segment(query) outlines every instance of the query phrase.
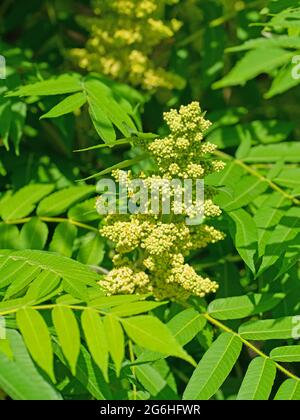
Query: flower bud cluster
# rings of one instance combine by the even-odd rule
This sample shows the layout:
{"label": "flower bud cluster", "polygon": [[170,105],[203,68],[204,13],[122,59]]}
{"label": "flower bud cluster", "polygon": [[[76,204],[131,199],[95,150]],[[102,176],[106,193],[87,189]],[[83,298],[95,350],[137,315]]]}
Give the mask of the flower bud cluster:
{"label": "flower bud cluster", "polygon": [[[140,293],[151,292],[158,298],[169,298],[177,300],[187,299],[191,294],[203,297],[208,293],[216,291],[218,286],[216,282],[197,273],[193,267],[184,260],[192,252],[203,248],[224,238],[224,234],[209,223],[210,219],[221,215],[221,210],[213,201],[213,192],[208,188],[208,193],[201,205],[204,215],[204,221],[200,224],[187,224],[184,216],[190,215],[190,209],[187,205],[183,210],[183,215],[178,215],[173,206],[167,218],[162,213],[154,214],[149,211],[143,213],[127,214],[113,214],[107,216],[105,224],[101,229],[101,234],[114,244],[115,254],[113,260],[114,268],[101,283],[106,289],[108,294],[125,293]],[[197,101],[179,109],[165,113],[164,118],[170,129],[170,134],[163,138],[148,140],[137,140],[137,144],[149,153],[156,164],[156,170],[148,176],[143,173],[139,174],[145,185],[151,186],[158,181],[170,181],[175,177],[184,180],[188,178],[195,179],[224,168],[223,162],[214,160],[210,155],[216,148],[213,144],[204,141],[204,135],[211,123],[205,119]],[[126,183],[129,191],[134,194],[131,184],[135,178],[131,172],[113,171],[113,177]],[[191,207],[198,209],[192,201]]]}
{"label": "flower bud cluster", "polygon": [[[163,65],[157,64],[155,58],[157,48],[164,42],[170,41],[181,26],[181,22],[175,19],[168,21],[162,20],[164,7],[168,4],[178,2],[173,0],[93,0],[93,6],[95,17],[79,17],[77,21],[91,34],[84,49],[71,49],[71,55],[79,64],[81,68],[102,73],[116,80],[128,83],[134,86],[139,86],[146,90],[182,88],[184,84],[183,80],[175,74],[166,71]],[[166,62],[165,52],[159,51],[160,61]]]}

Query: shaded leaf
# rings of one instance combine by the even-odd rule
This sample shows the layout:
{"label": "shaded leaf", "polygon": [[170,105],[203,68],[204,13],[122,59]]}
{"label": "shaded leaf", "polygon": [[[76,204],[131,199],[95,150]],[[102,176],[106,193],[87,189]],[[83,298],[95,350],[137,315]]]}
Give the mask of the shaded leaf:
{"label": "shaded leaf", "polygon": [[0,386],[12,399],[17,400],[60,400],[62,399],[60,395],[39,373],[33,363],[29,355],[21,337],[16,331],[10,330],[7,332],[9,341],[14,357],[13,361],[0,352]]}

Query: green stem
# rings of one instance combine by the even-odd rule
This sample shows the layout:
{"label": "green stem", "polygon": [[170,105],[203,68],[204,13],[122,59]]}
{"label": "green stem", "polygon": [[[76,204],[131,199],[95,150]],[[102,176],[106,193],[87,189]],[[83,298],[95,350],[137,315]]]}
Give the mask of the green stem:
{"label": "green stem", "polygon": [[[97,228],[91,226],[71,219],[70,218],[56,217],[36,216],[40,219],[39,220],[50,223],[56,223],[67,222],[75,226],[98,233],[99,232]],[[31,217],[28,217],[24,218],[6,221],[3,223],[10,224],[23,224],[28,222],[33,218]]]}
{"label": "green stem", "polygon": [[[88,308],[87,306],[75,305],[66,304],[60,303],[56,303],[58,304],[54,304],[34,305],[29,305],[23,304],[25,305],[21,306],[7,310],[0,311],[0,316],[3,316],[15,313],[19,310],[23,308],[28,308],[38,310],[45,310],[52,309],[58,306],[63,307],[74,310],[85,310]],[[99,310],[93,307],[89,307],[91,308],[96,311],[100,314],[105,315],[107,315],[107,312]]]}
{"label": "green stem", "polygon": [[[134,353],[133,348],[132,342],[133,341],[129,340],[128,345],[129,351],[129,355],[131,363],[133,364],[135,361]],[[135,383],[132,384],[133,396],[133,400],[137,400],[137,388],[135,384]],[[135,366],[131,366],[131,370],[134,377],[135,380],[136,378]]]}
{"label": "green stem", "polygon": [[266,1],[264,0],[257,0],[250,3],[244,2],[239,2],[241,5],[237,8],[229,12],[224,15],[213,20],[209,23],[209,26],[213,28],[213,27],[217,27],[225,23],[231,19],[232,19],[240,12],[248,8],[248,9],[260,6],[261,5],[266,3]]}
{"label": "green stem", "polygon": [[287,376],[295,380],[300,381],[300,378],[299,378],[295,375],[276,362],[274,362],[270,357],[260,350],[247,340],[243,338],[237,333],[219,321],[211,317],[208,313],[203,314],[203,315],[210,323],[224,331],[234,335],[238,337],[242,342],[244,344],[253,351],[260,356],[266,359],[269,359],[273,361],[276,367],[279,370]]}
{"label": "green stem", "polygon": [[217,266],[221,264],[223,264],[227,262],[238,262],[242,261],[242,259],[239,255],[235,256],[228,255],[230,256],[222,258],[221,258],[215,261],[210,262],[198,263],[193,265],[194,268],[199,269],[204,269]]}
{"label": "green stem", "polygon": [[249,173],[265,182],[269,184],[269,187],[283,195],[286,199],[291,200],[294,204],[299,205],[300,205],[300,200],[299,200],[285,191],[272,181],[261,174],[256,170],[252,167],[246,164],[241,160],[235,158],[230,155],[220,151],[216,151],[213,153],[223,159],[232,161],[236,164],[240,166]]}

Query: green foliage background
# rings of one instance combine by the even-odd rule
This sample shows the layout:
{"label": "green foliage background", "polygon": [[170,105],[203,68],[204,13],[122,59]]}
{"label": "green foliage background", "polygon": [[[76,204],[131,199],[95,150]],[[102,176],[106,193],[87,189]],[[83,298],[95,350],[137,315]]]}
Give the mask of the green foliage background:
{"label": "green foliage background", "polygon": [[[89,34],[77,24],[75,15],[91,13],[89,1],[4,1],[0,5],[0,51],[7,63],[7,78],[0,81],[0,313],[5,318],[7,336],[0,340],[0,385],[2,399],[263,399],[300,400],[300,347],[297,340],[299,332],[300,172],[299,79],[292,78],[293,57],[300,54],[300,1],[182,0],[166,9],[166,16],[179,18],[183,24],[172,45],[167,46],[170,52],[168,69],[186,79],[185,89],[147,93],[108,79],[101,74],[81,73],[68,58],[68,50],[83,46]],[[95,210],[95,178],[110,172],[111,167],[123,168],[149,164],[139,151],[130,147],[132,136],[142,137],[149,133],[166,133],[161,119],[163,111],[198,99],[213,124],[206,138],[220,147],[217,156],[227,162],[225,170],[208,178],[208,184],[222,188],[215,200],[224,212],[214,224],[228,235],[225,240],[193,255],[190,262],[200,274],[205,273],[220,284],[217,294],[206,299],[192,298],[185,307],[175,302],[156,302],[149,296],[105,296],[97,284],[102,275],[111,268],[111,247],[99,234],[100,217]]]}

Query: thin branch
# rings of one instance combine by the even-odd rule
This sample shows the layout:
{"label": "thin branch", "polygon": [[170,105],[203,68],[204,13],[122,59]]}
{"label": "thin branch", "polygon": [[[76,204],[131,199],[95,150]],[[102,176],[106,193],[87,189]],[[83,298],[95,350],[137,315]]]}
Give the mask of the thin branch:
{"label": "thin branch", "polygon": [[42,221],[50,223],[56,223],[67,222],[75,226],[80,227],[84,229],[99,233],[98,229],[92,226],[74,220],[69,218],[59,217],[54,217],[38,216],[34,216],[32,217],[28,217],[19,219],[4,221],[4,223],[9,224],[23,224],[29,222],[33,217],[37,217]]}
{"label": "thin branch", "polygon": [[[128,341],[129,355],[131,363],[133,363],[135,362],[135,358],[133,349],[133,345],[131,340]],[[132,384],[133,390],[133,400],[137,400],[137,388],[135,384],[135,383]],[[131,366],[131,370],[134,378],[135,380],[136,378],[135,366]]]}
{"label": "thin branch", "polygon": [[98,273],[106,275],[109,273],[109,272],[110,271],[105,268],[100,266],[92,265],[88,265],[89,268],[97,273]]}
{"label": "thin branch", "polygon": [[269,184],[269,187],[283,195],[285,198],[291,201],[296,205],[300,205],[300,200],[299,200],[292,195],[288,193],[285,191],[271,180],[267,178],[260,173],[252,167],[246,164],[241,160],[237,159],[234,157],[226,153],[220,151],[216,151],[213,153],[217,156],[226,160],[229,160],[236,164],[240,166],[246,171],[256,177]]}
{"label": "thin branch", "polygon": [[273,361],[277,369],[284,373],[287,376],[295,380],[300,381],[300,378],[295,375],[291,372],[286,369],[278,363],[274,361],[267,355],[260,350],[247,340],[243,338],[237,333],[219,321],[210,316],[210,315],[206,313],[202,315],[210,322],[210,323],[226,332],[230,333],[236,336],[249,348],[257,354],[262,357],[266,359],[269,359]]}

